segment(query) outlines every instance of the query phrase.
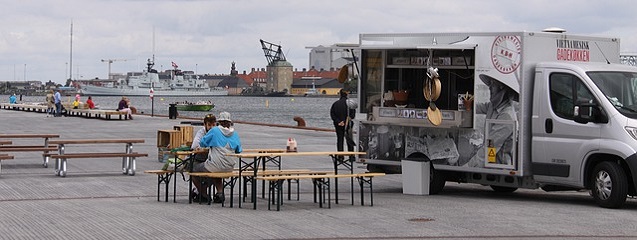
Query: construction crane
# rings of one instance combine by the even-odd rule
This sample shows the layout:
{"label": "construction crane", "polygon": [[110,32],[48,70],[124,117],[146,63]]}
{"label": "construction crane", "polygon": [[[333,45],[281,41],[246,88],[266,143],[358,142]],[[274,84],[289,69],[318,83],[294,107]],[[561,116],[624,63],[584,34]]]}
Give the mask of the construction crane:
{"label": "construction crane", "polygon": [[110,79],[111,77],[111,64],[116,61],[124,61],[133,60],[131,59],[101,59],[101,62],[107,62],[108,64],[108,73],[107,78]]}
{"label": "construction crane", "polygon": [[279,61],[286,61],[286,59],[284,55],[280,45],[275,45],[277,44],[270,43],[261,39],[260,38],[260,42],[266,58],[268,62],[268,65],[270,65],[274,62]]}

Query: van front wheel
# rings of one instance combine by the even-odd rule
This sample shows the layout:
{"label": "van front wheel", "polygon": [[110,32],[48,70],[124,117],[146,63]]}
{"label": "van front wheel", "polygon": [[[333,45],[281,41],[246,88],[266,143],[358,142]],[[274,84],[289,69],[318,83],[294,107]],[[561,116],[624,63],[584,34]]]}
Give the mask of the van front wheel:
{"label": "van front wheel", "polygon": [[624,170],[615,162],[600,162],[594,169],[592,177],[592,195],[599,206],[607,208],[619,208],[625,203],[627,194],[628,184]]}

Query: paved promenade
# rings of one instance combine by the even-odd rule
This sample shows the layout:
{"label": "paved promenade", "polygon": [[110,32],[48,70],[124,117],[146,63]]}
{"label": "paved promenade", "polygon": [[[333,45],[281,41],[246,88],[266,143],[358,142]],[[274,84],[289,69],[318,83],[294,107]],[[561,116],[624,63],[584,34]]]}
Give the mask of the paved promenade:
{"label": "paved promenade", "polygon": [[[439,239],[599,239],[614,238],[637,239],[637,201],[631,198],[624,209],[613,210],[598,208],[587,192],[546,193],[540,190],[519,190],[511,194],[498,194],[483,186],[448,183],[441,195],[429,196],[402,195],[400,175],[390,175],[374,179],[374,206],[360,206],[357,194],[356,205],[350,205],[349,185],[349,180],[340,180],[340,204],[332,204],[332,209],[322,208],[312,202],[311,183],[302,181],[300,201],[285,201],[280,212],[267,210],[267,201],[259,197],[257,211],[249,207],[238,208],[235,201],[235,208],[223,207],[219,204],[208,205],[188,204],[186,182],[178,178],[177,203],[156,201],[156,175],[143,174],[143,170],[158,169],[163,165],[157,161],[156,134],[158,129],[170,129],[184,120],[136,115],[132,121],[111,121],[72,117],[46,118],[45,114],[0,110],[0,129],[2,133],[57,133],[64,139],[93,138],[142,138],[147,142],[133,146],[135,151],[148,153],[149,157],[137,160],[137,176],[121,175],[121,159],[69,159],[68,164],[68,177],[55,177],[52,162],[48,168],[42,168],[41,153],[11,153],[16,159],[3,161],[0,179],[0,239]],[[296,138],[300,151],[334,151],[334,132],[235,124],[236,129],[242,140],[244,148],[284,148],[288,137]],[[332,169],[331,161],[325,157],[309,157],[300,159],[283,159],[283,168],[308,168],[326,170]],[[13,140],[17,144],[41,144],[40,140]],[[96,146],[88,146],[89,150],[99,151]],[[356,171],[364,171],[363,166],[356,166]],[[68,152],[76,150],[69,145]]]}

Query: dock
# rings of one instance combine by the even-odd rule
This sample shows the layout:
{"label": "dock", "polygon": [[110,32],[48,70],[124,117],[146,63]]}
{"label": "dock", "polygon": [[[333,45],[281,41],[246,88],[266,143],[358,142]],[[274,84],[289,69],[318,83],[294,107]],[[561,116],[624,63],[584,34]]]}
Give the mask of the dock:
{"label": "dock", "polygon": [[[259,209],[222,207],[218,204],[188,204],[188,184],[179,177],[177,181],[177,203],[156,200],[156,175],[143,174],[143,170],[160,169],[163,164],[158,161],[156,141],[158,130],[180,125],[183,120],[139,115],[128,121],[106,121],[88,118],[70,117],[47,118],[45,114],[23,111],[0,109],[0,128],[4,134],[41,133],[60,134],[60,139],[105,138],[123,138],[145,139],[145,143],[135,145],[135,151],[149,153],[149,157],[137,159],[137,174],[133,176],[124,175],[114,167],[118,162],[99,159],[95,161],[70,161],[69,174],[66,178],[55,177],[53,167],[43,168],[42,153],[16,153],[14,159],[2,164],[0,182],[0,238],[5,239],[344,239],[512,239],[554,239],[637,238],[633,225],[636,220],[637,199],[629,199],[625,209],[613,210],[599,208],[586,192],[546,192],[539,190],[520,190],[508,195],[494,193],[489,187],[448,183],[441,195],[423,196],[402,194],[401,175],[389,175],[374,180],[374,207],[349,204],[349,194],[340,194],[340,204],[332,203],[331,208],[318,208],[312,201],[312,188],[310,182],[301,182],[301,202],[284,202],[285,211],[267,211],[267,200],[258,198]],[[335,132],[236,123],[235,128],[241,139],[244,148],[285,148],[288,137],[295,138],[298,144],[298,151],[335,151]],[[300,160],[285,159],[283,164],[290,168],[333,169],[332,162],[317,155]],[[356,171],[365,171],[363,164],[355,164]],[[349,184],[349,180],[343,179],[341,184]],[[13,140],[14,144],[25,140]]]}

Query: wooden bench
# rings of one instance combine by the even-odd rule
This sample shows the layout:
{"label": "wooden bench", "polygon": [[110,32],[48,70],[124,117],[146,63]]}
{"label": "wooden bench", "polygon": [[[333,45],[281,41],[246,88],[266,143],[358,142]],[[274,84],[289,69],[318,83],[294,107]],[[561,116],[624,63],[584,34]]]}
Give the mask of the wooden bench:
{"label": "wooden bench", "polygon": [[51,151],[57,151],[57,146],[50,143],[50,138],[59,138],[59,134],[0,134],[0,139],[37,139],[39,138],[44,139],[43,145],[13,145],[12,141],[9,145],[4,145],[0,146],[0,152],[27,152],[32,151],[39,152],[43,152],[43,166],[48,168],[49,157],[48,155],[44,155]]}
{"label": "wooden bench", "polygon": [[11,110],[27,111],[32,112],[42,112],[46,113],[47,109],[48,108],[46,104],[32,103],[18,103],[14,104],[6,103],[2,103],[1,102],[0,107],[4,109]]}
{"label": "wooden bench", "polygon": [[[238,178],[252,178],[254,175],[241,175],[239,171],[237,170],[230,172],[198,172],[188,173],[190,177],[213,178],[219,178],[223,179],[224,189],[228,187],[230,188],[230,196],[234,195],[234,187]],[[291,176],[303,174],[328,174],[332,172],[320,171],[312,171],[308,169],[289,169],[287,170],[265,170],[257,172],[257,176]],[[243,186],[244,193],[243,194],[243,199],[240,199],[239,206],[241,206],[241,200],[245,201],[246,191],[247,187]],[[291,181],[296,179],[289,179],[288,182],[288,189],[291,189],[291,185]],[[299,187],[297,183],[297,201],[299,198]],[[230,200],[230,207],[233,207],[233,198],[231,196]],[[291,199],[291,190],[288,190],[288,199]],[[244,184],[247,181],[243,181]]]}
{"label": "wooden bench", "polygon": [[89,118],[102,118],[108,120],[114,119],[111,117],[113,116],[118,116],[119,121],[120,120],[125,119],[129,119],[127,114],[128,113],[115,110],[90,109],[67,109],[67,112],[72,116],[79,116]]}
{"label": "wooden bench", "polygon": [[[70,139],[66,140],[58,140],[50,141],[51,144],[58,144],[58,153],[49,156],[56,159],[55,168],[55,174],[58,176],[65,177],[67,172],[67,159],[78,158],[111,158],[122,157],[122,170],[123,174],[127,174],[132,176],[135,175],[136,163],[136,157],[147,157],[149,154],[133,152],[133,143],[144,143],[145,139]],[[127,145],[124,152],[94,152],[72,153],[66,153],[65,150],[67,144],[123,144]]]}
{"label": "wooden bench", "polygon": [[[282,200],[282,185],[285,180],[292,179],[311,179],[313,182],[315,190],[318,189],[319,205],[322,209],[325,198],[325,192],[327,192],[328,200],[327,198],[328,208],[332,208],[331,207],[330,179],[343,178],[356,178],[359,182],[361,197],[361,205],[364,205],[364,188],[370,188],[370,206],[373,206],[373,189],[372,178],[386,175],[383,173],[356,173],[352,174],[339,174],[313,175],[315,174],[285,176],[286,175],[276,176],[258,176],[257,179],[269,181],[268,208],[270,211],[270,206],[272,202],[269,198],[273,198],[277,206],[277,211],[279,211]],[[316,200],[316,193],[315,198]]]}
{"label": "wooden bench", "polygon": [[[239,176],[239,171],[233,171],[231,172],[189,172],[188,175],[190,176],[189,195],[189,203],[191,203],[193,197],[190,193],[190,189],[192,189],[192,177],[207,178],[218,178],[222,179],[223,189],[230,187],[230,207],[233,207],[233,201],[234,187],[237,180]],[[213,199],[209,197],[208,200],[208,205],[210,205]],[[225,206],[225,202],[222,202],[222,207]],[[201,193],[200,195],[200,204],[201,202]],[[212,190],[212,185],[210,187]]]}

